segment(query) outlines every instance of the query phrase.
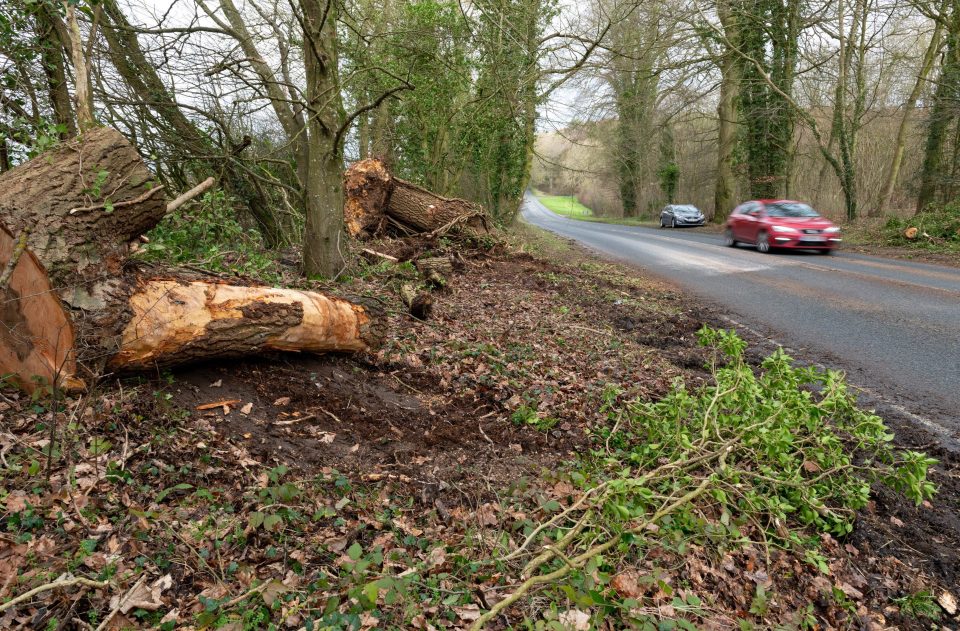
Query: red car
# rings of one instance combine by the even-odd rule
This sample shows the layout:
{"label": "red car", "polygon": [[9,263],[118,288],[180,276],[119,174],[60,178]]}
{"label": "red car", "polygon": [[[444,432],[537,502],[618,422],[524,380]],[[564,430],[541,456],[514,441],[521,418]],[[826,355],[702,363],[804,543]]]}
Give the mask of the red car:
{"label": "red car", "polygon": [[726,223],[725,234],[725,244],[733,248],[739,243],[755,245],[759,252],[766,253],[775,248],[812,249],[828,255],[842,240],[839,227],[820,215],[807,204],[789,200],[758,200],[744,203],[734,209]]}

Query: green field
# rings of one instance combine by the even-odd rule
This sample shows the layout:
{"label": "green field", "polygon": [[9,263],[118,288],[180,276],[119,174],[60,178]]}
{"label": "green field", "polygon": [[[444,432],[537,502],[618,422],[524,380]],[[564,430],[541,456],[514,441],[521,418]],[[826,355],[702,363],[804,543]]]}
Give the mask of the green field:
{"label": "green field", "polygon": [[593,217],[593,213],[591,209],[583,205],[573,196],[561,196],[547,195],[539,191],[535,191],[535,193],[542,204],[555,213],[566,216],[578,218],[589,217]]}
{"label": "green field", "polygon": [[538,190],[533,191],[541,203],[550,210],[561,215],[576,219],[595,222],[628,225],[655,225],[655,221],[651,219],[602,217],[596,216],[590,208],[582,204],[573,196],[562,196],[548,195]]}

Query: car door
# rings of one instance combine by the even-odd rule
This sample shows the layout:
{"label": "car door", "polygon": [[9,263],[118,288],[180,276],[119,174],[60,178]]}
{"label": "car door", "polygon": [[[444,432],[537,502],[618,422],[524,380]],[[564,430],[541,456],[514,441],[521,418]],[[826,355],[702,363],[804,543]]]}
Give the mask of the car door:
{"label": "car door", "polygon": [[745,232],[744,225],[748,220],[747,212],[750,210],[750,203],[748,202],[736,207],[732,212],[729,219],[729,224],[731,232],[736,240],[743,240]]}
{"label": "car door", "polygon": [[763,215],[763,208],[762,204],[755,202],[746,203],[742,217],[741,229],[739,238],[748,243],[755,243]]}
{"label": "car door", "polygon": [[674,207],[671,205],[666,205],[661,212],[661,222],[663,225],[670,226],[673,215],[672,211]]}

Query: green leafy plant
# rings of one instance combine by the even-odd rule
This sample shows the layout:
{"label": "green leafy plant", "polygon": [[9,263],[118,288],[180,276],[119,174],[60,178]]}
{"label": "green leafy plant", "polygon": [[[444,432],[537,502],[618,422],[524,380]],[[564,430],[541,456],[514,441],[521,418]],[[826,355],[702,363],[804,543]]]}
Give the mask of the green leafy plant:
{"label": "green leafy plant", "polygon": [[198,202],[184,207],[167,217],[148,234],[150,241],[140,249],[140,255],[147,259],[170,263],[187,264],[213,272],[249,275],[270,283],[278,283],[279,277],[276,262],[257,231],[241,224],[233,207],[234,200],[222,191],[212,191],[205,194]]}
{"label": "green leafy plant", "polygon": [[[678,380],[669,394],[658,402],[622,401],[614,389],[603,396],[609,425],[596,433],[596,448],[571,471],[570,480],[581,488],[583,499],[536,527],[522,546],[535,556],[523,568],[524,582],[475,622],[476,630],[537,585],[556,584],[568,587],[567,598],[575,603],[595,598],[605,575],[633,558],[634,551],[659,546],[683,554],[686,541],[693,539],[734,547],[748,541],[742,529],[749,525],[758,536],[781,547],[794,549],[822,572],[830,570],[819,553],[819,531],[843,536],[851,531],[856,512],[867,504],[872,483],[887,484],[918,503],[932,496],[936,488],[927,478],[927,470],[935,461],[923,454],[893,448],[892,436],[878,415],[859,409],[840,372],[796,366],[781,348],[765,359],[756,371],[744,359],[746,343],[733,332],[705,327],[698,332],[699,342],[710,350],[713,383],[692,390]],[[761,618],[769,609],[769,592],[758,588],[750,610]],[[673,607],[686,621],[698,618],[698,607]],[[527,407],[516,411],[514,422],[530,423],[535,413]],[[602,602],[622,600],[612,593]]]}
{"label": "green leafy plant", "polygon": [[893,602],[899,607],[901,612],[906,616],[917,618],[925,617],[931,620],[938,621],[941,616],[941,611],[932,593],[926,590],[922,590],[905,596],[893,599]]}
{"label": "green leafy plant", "polygon": [[[928,208],[923,212],[906,219],[892,216],[884,225],[882,229],[883,236],[886,241],[898,245],[907,245],[911,247],[934,249],[946,248],[951,249],[960,248],[960,200],[954,200],[947,203],[934,205]],[[917,228],[918,234],[914,239],[909,239],[904,235],[904,231],[909,228]]]}

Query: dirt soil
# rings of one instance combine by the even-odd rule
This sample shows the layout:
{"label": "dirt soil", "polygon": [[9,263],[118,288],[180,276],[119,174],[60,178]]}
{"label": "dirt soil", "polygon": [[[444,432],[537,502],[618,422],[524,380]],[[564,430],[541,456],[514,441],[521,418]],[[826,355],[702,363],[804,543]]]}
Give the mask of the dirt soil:
{"label": "dirt soil", "polygon": [[[609,422],[600,407],[604,391],[617,387],[624,399],[656,400],[668,392],[674,378],[695,385],[710,377],[694,334],[704,323],[723,325],[712,312],[667,285],[638,277],[633,270],[604,262],[572,247],[528,234],[526,242],[457,254],[455,273],[434,294],[434,309],[427,321],[412,319],[397,299],[381,300],[391,333],[387,345],[376,353],[353,356],[274,356],[199,365],[175,372],[106,383],[89,397],[69,401],[59,418],[61,457],[48,484],[39,482],[52,411],[7,389],[0,400],[0,453],[5,465],[0,503],[9,534],[0,537],[0,599],[6,599],[66,570],[116,574],[138,566],[171,578],[173,587],[160,586],[152,614],[116,613],[108,628],[145,628],[165,622],[192,629],[207,610],[230,612],[255,579],[278,582],[292,591],[308,568],[343,567],[343,554],[354,542],[383,545],[391,528],[414,558],[431,563],[425,550],[408,544],[429,537],[449,541],[465,532],[537,517],[503,512],[507,497],[552,497],[555,471],[589,449],[589,428]],[[776,554],[769,567],[749,549],[729,561],[695,553],[676,561],[676,583],[698,579],[726,608],[727,620],[747,617],[755,585],[725,573],[729,564],[785,577],[777,586],[783,609],[818,602],[821,622],[835,627],[928,628],[928,623],[904,614],[892,599],[923,590],[955,589],[960,580],[960,460],[902,419],[889,418],[904,446],[926,450],[941,460],[932,477],[942,490],[935,500],[917,508],[880,489],[847,541],[824,539],[834,580],[855,603],[855,614],[839,612],[808,567]],[[72,628],[97,627],[110,594],[93,587],[43,593],[27,608],[10,608],[0,618],[0,628]],[[383,265],[357,271],[353,279],[330,287],[339,293],[386,297],[417,276],[412,267]],[[307,516],[296,535],[248,521],[277,503]],[[437,244],[392,240],[375,248],[403,259],[437,254]],[[458,605],[448,627],[458,628],[471,617]],[[283,495],[282,479],[298,479],[301,490]],[[301,613],[283,611],[288,627],[299,628]],[[449,595],[460,585],[445,578],[438,589]],[[361,617],[344,626],[374,627],[376,621]],[[187,525],[208,524],[210,535],[188,530]],[[228,543],[230,530],[244,533],[243,543]],[[768,349],[757,339],[756,359]],[[25,521],[35,506],[39,520]],[[288,511],[280,524],[295,523]]]}

